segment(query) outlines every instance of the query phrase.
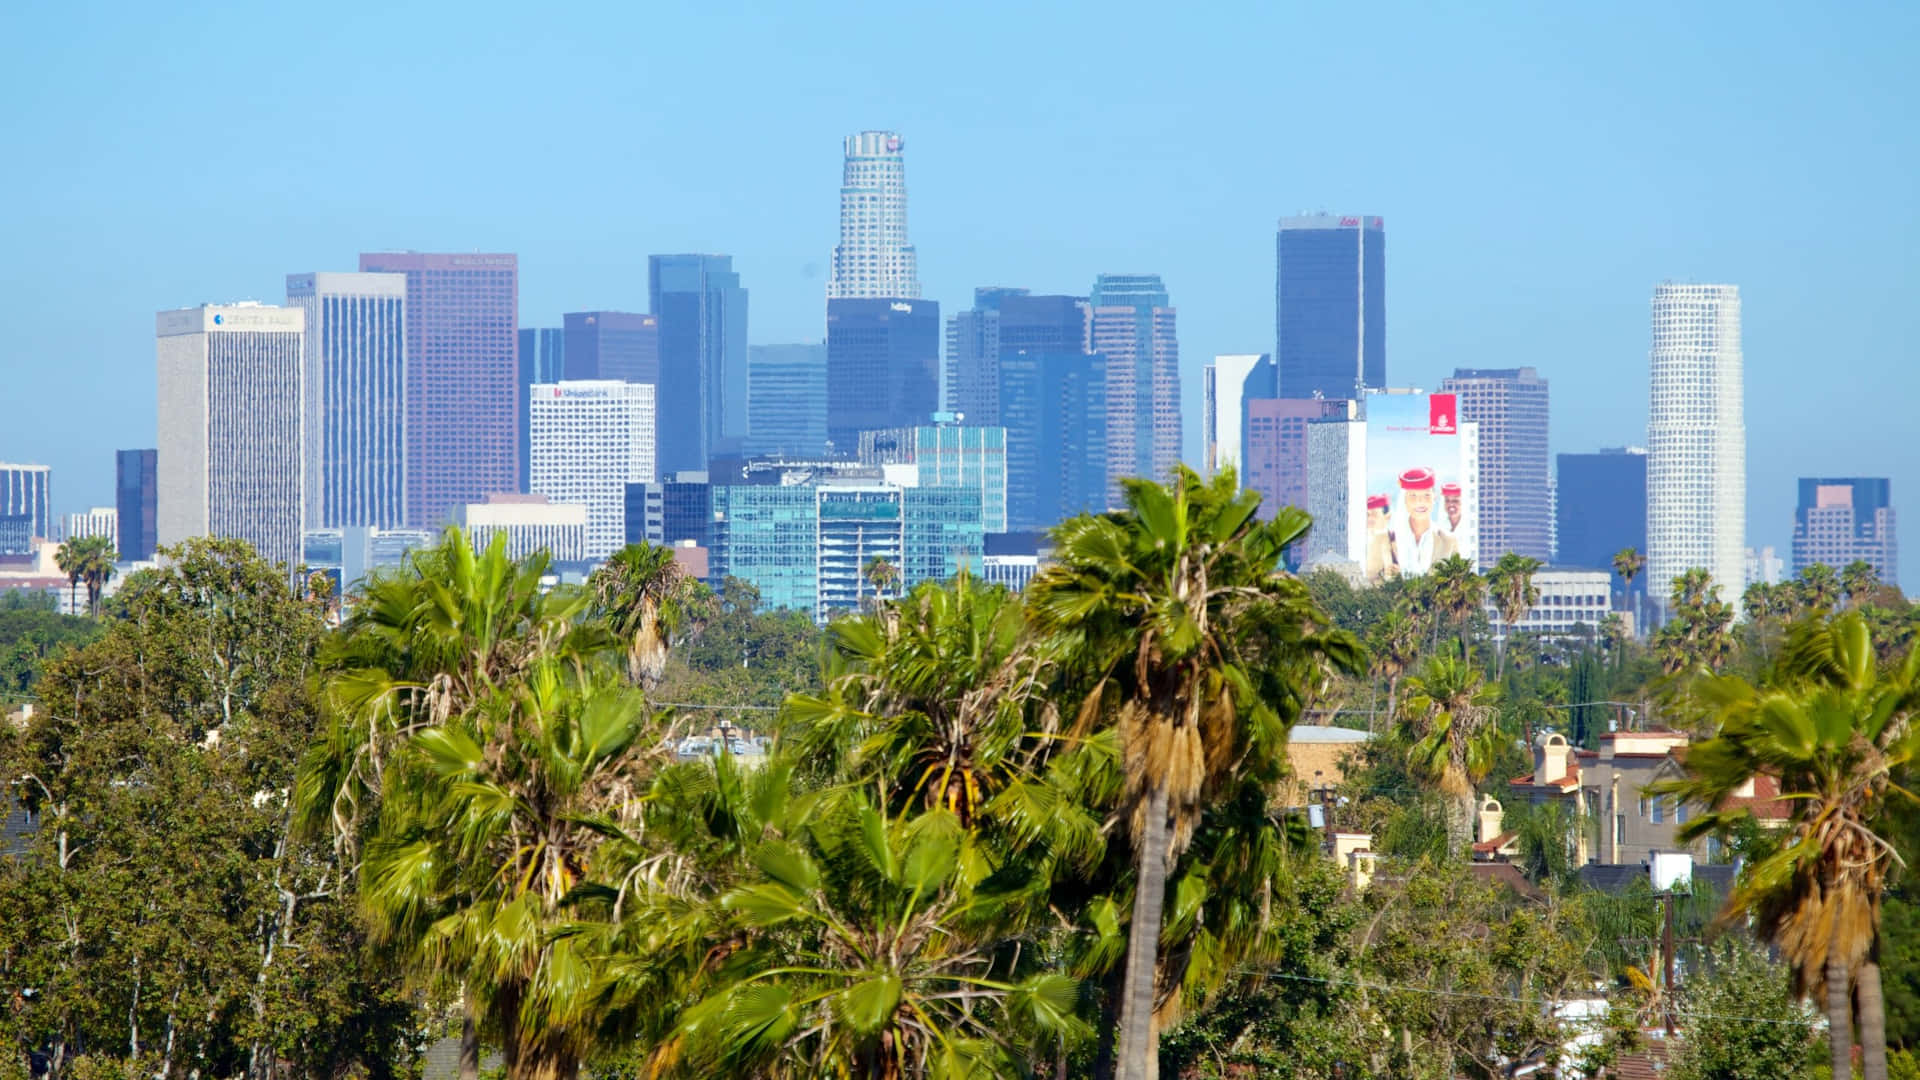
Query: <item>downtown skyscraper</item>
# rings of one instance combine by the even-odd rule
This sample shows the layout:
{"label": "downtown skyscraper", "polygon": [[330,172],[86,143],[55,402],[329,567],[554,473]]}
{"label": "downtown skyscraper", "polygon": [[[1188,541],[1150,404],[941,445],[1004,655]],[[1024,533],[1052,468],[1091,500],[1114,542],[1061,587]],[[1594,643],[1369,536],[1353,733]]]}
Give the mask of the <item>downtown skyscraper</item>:
{"label": "downtown skyscraper", "polygon": [[1745,514],[1746,462],[1740,296],[1737,285],[1665,284],[1656,287],[1652,302],[1651,390],[1648,450],[1648,544],[1646,572],[1650,597],[1664,605],[1672,580],[1693,568],[1706,569],[1725,602],[1737,603],[1745,586]]}
{"label": "downtown skyscraper", "polygon": [[843,180],[840,195],[840,240],[834,251],[828,298],[882,298],[917,299],[921,296],[915,251],[908,239],[907,198],[904,163],[904,140],[895,132],[867,131],[844,138]]}
{"label": "downtown skyscraper", "polygon": [[1242,483],[1245,487],[1245,427],[1248,401],[1276,397],[1276,369],[1270,356],[1263,354],[1217,355],[1203,370],[1204,473],[1210,477],[1226,466],[1240,471]]}
{"label": "downtown skyscraper", "polygon": [[1276,360],[1279,370],[1279,396],[1293,398],[1358,399],[1361,389],[1386,387],[1385,314],[1385,238],[1383,217],[1320,214],[1280,218],[1276,242]]}
{"label": "downtown skyscraper", "polygon": [[945,410],[962,414],[967,424],[1000,425],[998,365],[1002,356],[1021,351],[1033,354],[1085,353],[1087,346],[1088,325],[1086,300],[1081,297],[1058,295],[1033,296],[1025,288],[983,287],[975,289],[975,303],[972,309],[954,314],[948,321]]}
{"label": "downtown skyscraper", "polygon": [[652,313],[659,321],[659,408],[660,468],[667,473],[707,469],[709,457],[722,446],[737,450],[747,433],[747,346],[748,294],[726,255],[677,254],[649,256],[649,293]]}
{"label": "downtown skyscraper", "polygon": [[1792,568],[1797,573],[1818,563],[1839,571],[1857,560],[1871,565],[1879,582],[1897,585],[1898,569],[1896,519],[1890,493],[1891,481],[1884,477],[1851,477],[1843,478],[1799,478],[1793,537]]}
{"label": "downtown skyscraper", "polygon": [[53,525],[50,493],[52,469],[48,465],[0,463],[0,554],[26,554],[32,550],[32,541],[37,538],[51,541]]}
{"label": "downtown skyscraper", "polygon": [[1106,358],[1107,431],[1106,442],[1109,503],[1118,506],[1120,496],[1119,480],[1130,475],[1164,482],[1180,458],[1182,435],[1176,313],[1159,275],[1101,275],[1096,279],[1089,300],[1092,315],[1091,350]]}
{"label": "downtown skyscraper", "polygon": [[160,312],[157,317],[157,542],[169,546],[199,535],[247,540],[267,560],[293,566],[300,562],[303,511],[303,436],[304,312],[299,308],[243,303]]}
{"label": "downtown skyscraper", "polygon": [[305,312],[303,437],[305,528],[398,527],[406,521],[406,397],[405,276],[391,273],[320,273],[289,274],[286,281],[287,302]]}
{"label": "downtown skyscraper", "polygon": [[1552,559],[1553,515],[1549,448],[1549,387],[1532,367],[1513,369],[1459,369],[1440,383],[1440,391],[1457,395],[1458,421],[1479,423],[1479,511],[1478,552],[1483,565],[1491,565],[1509,551],[1548,562]]}
{"label": "downtown skyscraper", "polygon": [[144,561],[152,558],[156,542],[157,518],[157,449],[146,448],[116,450],[116,503],[119,552],[120,561]]}
{"label": "downtown skyscraper", "polygon": [[432,254],[408,253],[362,253],[359,270],[406,275],[406,524],[431,529],[451,521],[457,507],[491,494],[519,491],[521,482],[515,413],[528,407],[519,398],[516,346],[518,285],[517,258],[514,254]]}

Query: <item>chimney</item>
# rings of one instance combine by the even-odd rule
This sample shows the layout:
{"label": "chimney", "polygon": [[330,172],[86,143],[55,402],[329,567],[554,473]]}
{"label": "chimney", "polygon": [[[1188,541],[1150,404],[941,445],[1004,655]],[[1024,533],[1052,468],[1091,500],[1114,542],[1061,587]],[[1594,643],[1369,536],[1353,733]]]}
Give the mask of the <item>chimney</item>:
{"label": "chimney", "polygon": [[1570,749],[1564,737],[1554,732],[1543,732],[1536,741],[1534,774],[1533,781],[1535,785],[1545,785],[1565,778],[1569,773]]}
{"label": "chimney", "polygon": [[1504,813],[1501,804],[1491,796],[1486,796],[1481,799],[1478,812],[1478,842],[1483,843],[1492,841],[1504,832]]}

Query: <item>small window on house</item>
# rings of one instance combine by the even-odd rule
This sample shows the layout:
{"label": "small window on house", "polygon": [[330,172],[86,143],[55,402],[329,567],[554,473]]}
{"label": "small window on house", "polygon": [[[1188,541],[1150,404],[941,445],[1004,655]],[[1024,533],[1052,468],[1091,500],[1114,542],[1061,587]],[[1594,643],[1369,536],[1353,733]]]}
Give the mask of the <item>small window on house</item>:
{"label": "small window on house", "polygon": [[1650,799],[1644,794],[1639,797],[1638,804],[1638,814],[1643,820],[1648,818],[1650,814]]}
{"label": "small window on house", "polygon": [[1664,817],[1664,799],[1656,798],[1651,801],[1651,814],[1650,819],[1653,824],[1662,824]]}
{"label": "small window on house", "polygon": [[1616,849],[1626,843],[1626,818],[1625,814],[1615,815],[1615,843]]}
{"label": "small window on house", "polygon": [[1683,802],[1676,805],[1674,813],[1674,820],[1676,824],[1685,824],[1688,816],[1686,804]]}

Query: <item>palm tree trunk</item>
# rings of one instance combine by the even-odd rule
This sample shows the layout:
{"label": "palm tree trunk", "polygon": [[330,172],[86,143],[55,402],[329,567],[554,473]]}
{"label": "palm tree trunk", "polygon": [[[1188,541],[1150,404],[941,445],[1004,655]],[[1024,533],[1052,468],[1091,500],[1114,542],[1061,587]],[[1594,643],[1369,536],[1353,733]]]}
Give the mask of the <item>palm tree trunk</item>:
{"label": "palm tree trunk", "polygon": [[1857,971],[1857,1007],[1860,1039],[1863,1057],[1864,1080],[1888,1080],[1888,1068],[1885,1023],[1885,1007],[1880,970],[1876,955],[1872,952]]}
{"label": "palm tree trunk", "polygon": [[462,1025],[458,1067],[458,1080],[478,1080],[480,1065],[480,1049],[475,1020],[470,1003],[462,1003]]}
{"label": "palm tree trunk", "polygon": [[1846,1080],[1851,1077],[1852,1041],[1849,983],[1849,969],[1843,950],[1840,935],[1836,932],[1829,948],[1825,969],[1826,987],[1826,1009],[1829,1022],[1831,1059],[1835,1080]]}
{"label": "palm tree trunk", "polygon": [[1476,797],[1470,789],[1466,794],[1454,796],[1451,800],[1448,824],[1450,846],[1455,856],[1471,862],[1473,855],[1473,841]]}
{"label": "palm tree trunk", "polygon": [[1154,1074],[1150,1060],[1157,1056],[1157,1042],[1153,1028],[1157,951],[1167,880],[1167,835],[1169,794],[1164,784],[1155,784],[1148,795],[1145,824],[1139,843],[1135,899],[1129,938],[1121,1009],[1117,1080],[1145,1080]]}

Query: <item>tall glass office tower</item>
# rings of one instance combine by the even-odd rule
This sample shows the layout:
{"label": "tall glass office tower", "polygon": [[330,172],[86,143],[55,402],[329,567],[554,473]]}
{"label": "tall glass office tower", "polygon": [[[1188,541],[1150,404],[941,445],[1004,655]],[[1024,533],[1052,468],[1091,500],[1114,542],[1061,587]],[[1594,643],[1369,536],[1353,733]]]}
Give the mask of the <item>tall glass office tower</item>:
{"label": "tall glass office tower", "polygon": [[833,254],[832,275],[828,287],[828,298],[883,298],[916,299],[921,297],[915,252],[907,236],[907,193],[904,175],[904,141],[896,132],[868,131],[845,138],[840,217],[840,241]]}
{"label": "tall glass office tower", "polygon": [[406,394],[405,275],[393,273],[320,273],[289,274],[286,280],[287,305],[305,311],[303,451],[306,529],[364,526],[388,529],[402,525],[406,515]]}
{"label": "tall glass office tower", "polygon": [[53,539],[50,491],[51,466],[32,464],[0,464],[0,553],[23,554],[31,552],[33,538]]}
{"label": "tall glass office tower", "polygon": [[1553,509],[1550,491],[1549,428],[1549,386],[1532,367],[1513,369],[1456,369],[1452,377],[1441,380],[1440,391],[1457,394],[1458,421],[1479,423],[1479,560],[1490,566],[1509,551],[1548,562],[1552,560]]}
{"label": "tall glass office tower", "polygon": [[1320,214],[1280,218],[1276,242],[1276,360],[1279,370],[1279,396],[1293,398],[1357,399],[1361,387],[1377,389],[1386,387],[1385,316],[1385,242],[1383,217]]}
{"label": "tall glass office tower", "polygon": [[567,378],[565,363],[565,329],[558,327],[521,328],[518,333],[518,389],[515,407],[521,490],[526,490],[530,471],[530,422],[529,397],[531,386],[540,383],[555,383]]}
{"label": "tall glass office tower", "polygon": [[736,450],[748,431],[748,388],[747,355],[748,294],[726,255],[681,254],[649,256],[649,288],[652,313],[659,319],[660,462],[663,473],[707,469],[709,457],[725,443]]}
{"label": "tall glass office tower", "polygon": [[1099,275],[1088,300],[1092,313],[1092,351],[1106,357],[1108,495],[1111,506],[1120,503],[1119,479],[1132,476],[1165,481],[1180,458],[1182,426],[1176,311],[1170,304],[1168,292],[1158,275]]}
{"label": "tall glass office tower", "polygon": [[939,405],[940,314],[937,301],[876,298],[827,300],[827,429],[837,453],[854,453],[861,431],[915,426],[929,421]]}
{"label": "tall glass office tower", "polygon": [[130,449],[116,451],[116,504],[118,521],[120,561],[144,561],[152,558],[156,541],[157,491],[157,449]]}
{"label": "tall glass office tower", "polygon": [[1651,598],[1663,604],[1673,579],[1694,568],[1707,569],[1724,602],[1737,603],[1745,585],[1746,458],[1740,297],[1737,285],[1667,284],[1656,286],[1652,303],[1651,393],[1648,452],[1648,546],[1646,571]]}

